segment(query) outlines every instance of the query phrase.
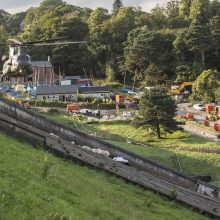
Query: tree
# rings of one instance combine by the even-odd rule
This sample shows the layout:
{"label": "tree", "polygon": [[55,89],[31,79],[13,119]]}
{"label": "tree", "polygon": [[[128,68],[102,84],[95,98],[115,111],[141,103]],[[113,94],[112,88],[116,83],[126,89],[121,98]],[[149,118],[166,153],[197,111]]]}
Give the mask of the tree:
{"label": "tree", "polygon": [[106,68],[106,82],[109,83],[114,81],[115,79],[115,74],[114,70],[109,63],[108,65],[107,63]]}
{"label": "tree", "polygon": [[217,89],[216,88],[215,95],[215,100],[219,105],[220,103],[220,81]]}
{"label": "tree", "polygon": [[172,33],[160,31],[149,31],[147,27],[144,26],[143,28],[133,30],[129,35],[127,45],[125,48],[124,56],[125,58],[125,65],[126,69],[132,73],[138,72],[144,76],[146,70],[150,64],[154,63],[161,72],[166,73],[171,72],[172,66],[172,62],[174,61],[173,52],[173,41],[175,36]]}
{"label": "tree", "polygon": [[212,35],[213,45],[216,52],[217,57],[220,51],[220,16],[216,16],[212,18],[211,21],[211,29]]}
{"label": "tree", "polygon": [[139,111],[142,118],[137,119],[137,124],[142,125],[149,127],[157,133],[157,137],[161,139],[161,131],[162,127],[165,131],[169,132],[172,131],[175,126],[174,125],[176,124],[174,118],[176,110],[176,106],[174,102],[170,96],[160,88],[155,88],[150,90],[146,90],[140,100],[140,111]]}
{"label": "tree", "polygon": [[175,0],[169,0],[171,1],[167,2],[165,12],[166,10],[166,14],[168,18],[169,19],[173,19],[179,16],[179,1]]}
{"label": "tree", "polygon": [[198,76],[203,70],[201,67],[201,66],[195,64],[191,66],[189,65],[185,65],[177,66],[176,69],[176,75],[177,77],[175,81],[176,83],[181,84],[185,82],[191,82],[195,81]]}
{"label": "tree", "polygon": [[113,13],[117,13],[119,10],[120,9],[124,6],[123,5],[122,0],[115,0],[113,4]]}
{"label": "tree", "polygon": [[[4,27],[5,26],[0,26],[0,41],[2,44],[0,44],[0,56],[1,58],[4,54],[5,56],[7,52],[5,51],[7,51],[6,48],[7,48],[4,44],[5,42],[6,44],[7,34],[6,36],[6,31]],[[0,69],[1,68],[3,64],[2,59],[0,59],[0,67],[1,65]]]}
{"label": "tree", "polygon": [[159,70],[155,64],[151,63],[148,67],[144,73],[144,79],[141,84],[142,84],[143,87],[148,86],[155,86],[156,83],[158,86],[160,79],[159,81],[160,75],[161,74]]}
{"label": "tree", "polygon": [[212,17],[216,16],[220,16],[220,4],[219,0],[214,0],[212,1],[211,2],[210,10],[211,14]]}
{"label": "tree", "polygon": [[158,30],[166,27],[167,25],[167,18],[165,13],[166,13],[164,8],[159,6],[158,4],[157,6],[152,9],[151,12],[151,19],[152,25],[154,29],[154,30]]}
{"label": "tree", "polygon": [[215,102],[216,92],[216,91],[219,87],[220,74],[218,71],[209,69],[202,72],[202,74],[198,77],[193,85],[193,93],[192,98],[195,100],[200,100],[208,102]]}
{"label": "tree", "polygon": [[208,0],[193,0],[192,3],[190,10],[190,14],[189,19],[193,21],[194,20],[198,20],[203,23],[205,23],[209,21],[210,15],[210,1]]}
{"label": "tree", "polygon": [[[96,56],[102,72],[106,71],[105,70],[106,63],[111,63],[112,67],[117,71],[118,62],[120,62],[123,55],[123,43],[126,41],[128,33],[135,28],[135,20],[136,12],[135,8],[131,7],[126,7],[120,9],[117,13],[113,15],[108,19],[104,20],[101,24],[96,26],[97,28],[91,29],[90,33],[90,37],[92,40],[92,51]],[[92,22],[95,19],[90,19],[89,27],[92,27]],[[95,18],[94,14],[92,13],[93,18]]]}
{"label": "tree", "polygon": [[205,66],[206,61],[205,52],[210,48],[211,44],[211,33],[210,26],[207,24],[203,24],[199,21],[198,20],[194,20],[190,26],[186,37],[186,43],[189,49],[194,52],[195,56],[199,54],[201,58],[198,60],[201,60],[203,65]]}
{"label": "tree", "polygon": [[191,6],[193,0],[180,0],[179,13],[180,16],[187,20],[190,14],[190,10]]}

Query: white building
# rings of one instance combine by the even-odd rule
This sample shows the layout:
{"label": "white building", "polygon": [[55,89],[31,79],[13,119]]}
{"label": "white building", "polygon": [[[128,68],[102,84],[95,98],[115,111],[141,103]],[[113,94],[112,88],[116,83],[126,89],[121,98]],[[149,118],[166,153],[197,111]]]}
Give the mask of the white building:
{"label": "white building", "polygon": [[99,98],[101,99],[106,98],[110,98],[112,94],[113,96],[112,89],[111,87],[103,86],[97,87],[93,86],[95,87],[79,87],[78,89],[78,93],[80,96],[94,98]]}
{"label": "white building", "polygon": [[59,101],[66,102],[64,101],[73,102],[77,101],[77,86],[75,85],[67,85],[63,86],[57,85],[53,85],[55,86],[41,86],[37,87],[36,95],[37,99],[41,100],[50,101]]}

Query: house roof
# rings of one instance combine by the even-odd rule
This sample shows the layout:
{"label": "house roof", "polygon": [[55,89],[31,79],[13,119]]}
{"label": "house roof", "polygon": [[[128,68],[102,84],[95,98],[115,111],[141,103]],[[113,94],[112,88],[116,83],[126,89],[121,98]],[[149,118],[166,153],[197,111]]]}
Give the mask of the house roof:
{"label": "house roof", "polygon": [[36,95],[41,95],[58,94],[70,94],[77,93],[77,86],[73,85],[67,85],[61,86],[56,85],[54,86],[38,86],[37,88]]}
{"label": "house roof", "polygon": [[112,88],[110,87],[105,86],[102,86],[98,87],[79,87],[79,93],[101,93],[112,92]]}
{"label": "house roof", "polygon": [[65,76],[64,79],[67,80],[76,80],[81,79],[81,76]]}
{"label": "house roof", "polygon": [[32,67],[35,67],[46,68],[44,67],[48,68],[52,68],[53,67],[51,63],[47,61],[32,61],[31,63]]}

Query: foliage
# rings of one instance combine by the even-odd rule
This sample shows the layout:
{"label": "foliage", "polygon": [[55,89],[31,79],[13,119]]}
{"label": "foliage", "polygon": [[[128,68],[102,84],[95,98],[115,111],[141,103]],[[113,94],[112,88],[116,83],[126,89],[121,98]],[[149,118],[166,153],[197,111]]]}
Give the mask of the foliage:
{"label": "foliage", "polygon": [[215,100],[219,105],[220,103],[220,81],[217,89],[216,88],[215,95]]}
{"label": "foliage", "polygon": [[113,68],[112,68],[110,64],[107,64],[106,67],[106,82],[109,83],[113,82],[115,79],[115,73]]}
{"label": "foliage", "polygon": [[113,7],[113,11],[112,9],[113,13],[117,13],[119,9],[123,7],[123,5],[122,0],[114,0]]}
{"label": "foliage", "polygon": [[139,109],[140,107],[140,112],[139,112],[142,117],[143,118],[138,119],[137,122],[139,124],[148,126],[157,132],[157,137],[161,139],[161,128],[163,127],[165,131],[172,131],[176,124],[174,119],[176,108],[176,106],[170,96],[166,94],[167,93],[160,88],[154,88],[156,89],[146,90],[140,100]]}
{"label": "foliage", "polygon": [[[156,65],[159,70],[165,74],[169,72],[172,67],[172,62],[174,59],[172,51],[173,51],[173,43],[174,35],[171,33],[162,32],[158,31],[157,32],[153,31],[149,31],[145,25],[143,28],[139,28],[134,30],[129,34],[128,39],[128,43],[125,49],[125,68],[133,75],[136,71],[140,75],[144,77],[147,69],[152,64]],[[160,54],[158,57],[158,52]]]}
{"label": "foliage", "polygon": [[191,97],[195,100],[203,100],[207,102],[215,102],[215,95],[216,91],[219,86],[220,74],[218,71],[209,69],[202,72],[202,74],[198,77],[193,85],[193,97]]}
{"label": "foliage", "polygon": [[212,59],[214,60],[213,65],[217,67],[216,68],[220,69],[220,65],[218,61],[220,52],[220,24],[219,26],[220,22],[220,15],[216,16],[214,16],[210,21],[211,25],[212,39],[213,48],[214,52],[213,57]]}
{"label": "foliage", "polygon": [[176,69],[176,73],[177,77],[175,82],[179,84],[181,84],[185,82],[192,82],[196,80],[196,79],[200,74],[202,70],[202,67],[195,64],[192,66],[187,65],[177,66]]}
{"label": "foliage", "polygon": [[161,74],[159,70],[156,65],[152,63],[152,65],[151,63],[145,71],[144,74],[144,80],[142,82],[142,87],[151,86],[155,86],[155,84],[159,85],[160,83],[159,84],[160,79],[159,79]]}
{"label": "foliage", "polygon": [[180,17],[185,18],[183,19],[187,20],[190,14],[190,9],[192,4],[192,0],[180,0],[179,13]]}
{"label": "foliage", "polygon": [[189,19],[194,20],[198,20],[203,23],[205,23],[209,21],[210,15],[210,1],[208,0],[193,0],[191,5]]}
{"label": "foliage", "polygon": [[[115,120],[115,121],[85,122],[83,122],[85,127],[100,137],[103,137],[113,144],[143,156],[145,156],[159,163],[167,166],[178,171],[180,170],[175,155],[177,153],[184,173],[191,176],[199,175],[212,174],[214,178],[212,183],[220,187],[220,175],[219,171],[220,165],[220,155],[213,153],[206,153],[210,150],[214,152],[219,150],[219,144],[183,131],[178,130],[172,134],[168,134],[162,139],[158,139],[152,135],[152,130],[150,129],[146,130],[146,127],[142,126],[137,128],[137,127],[132,126],[130,120],[120,121]],[[75,122],[81,130],[85,132],[84,127],[80,125],[77,120],[72,117],[66,117],[66,115],[60,114],[53,115],[45,114],[43,115],[51,119],[75,128]],[[126,144],[127,140],[131,141],[133,144]]]}
{"label": "foliage", "polygon": [[[34,100],[31,100],[30,102],[29,100],[28,103],[32,106],[47,107],[64,107],[64,108],[68,105],[66,104],[71,104],[67,102],[65,103],[66,102],[52,101]],[[26,102],[27,102],[27,101],[24,101]]]}
{"label": "foliage", "polygon": [[198,57],[198,53],[201,58],[196,58],[199,60],[201,60],[201,62],[204,66],[206,61],[205,53],[210,47],[211,46],[210,41],[211,43],[211,33],[210,28],[208,24],[206,25],[202,24],[200,21],[196,20],[194,20],[191,24],[188,30],[188,32],[186,38],[186,44],[189,49],[190,50],[194,52],[195,56],[197,55]]}
{"label": "foliage", "polygon": [[[94,103],[84,102],[80,104],[81,108],[95,109],[95,110],[99,108],[101,110],[112,110],[116,109],[116,107],[115,103],[101,103],[100,102],[99,107],[98,107],[97,103]],[[119,109],[124,109],[125,107],[126,106],[122,103],[119,104]]]}
{"label": "foliage", "polygon": [[[0,42],[5,43],[6,43],[7,36],[6,31],[4,26],[0,26]],[[0,45],[0,57],[1,57],[6,54],[6,49],[1,43]],[[0,66],[3,65],[2,59],[0,59]]]}
{"label": "foliage", "polygon": [[[152,64],[156,66],[158,70],[160,78],[164,76],[170,80],[182,81],[188,78],[195,78],[199,72],[209,68],[220,70],[220,33],[219,27],[220,19],[220,2],[217,0],[170,0],[162,6],[157,5],[149,12],[145,12],[139,7],[123,7],[121,0],[114,0],[115,13],[108,13],[108,10],[104,8],[98,8],[94,10],[87,8],[83,8],[69,4],[61,0],[43,0],[39,7],[31,8],[24,12],[13,15],[6,14],[0,17],[0,24],[4,31],[0,30],[2,36],[19,37],[26,41],[34,41],[60,37],[66,37],[70,40],[76,41],[81,40],[89,41],[87,44],[75,45],[68,45],[48,47],[35,47],[28,50],[33,60],[46,60],[50,55],[56,74],[60,70],[63,75],[83,75],[87,72],[92,72],[94,77],[101,78],[105,77],[106,64],[110,64],[115,74],[115,80],[124,83],[124,79],[131,86],[138,85],[147,77],[147,73],[151,68]],[[0,45],[0,55],[6,52],[6,48]],[[190,70],[192,70],[192,77],[188,75]],[[179,71],[179,67],[184,67],[184,70]]]}

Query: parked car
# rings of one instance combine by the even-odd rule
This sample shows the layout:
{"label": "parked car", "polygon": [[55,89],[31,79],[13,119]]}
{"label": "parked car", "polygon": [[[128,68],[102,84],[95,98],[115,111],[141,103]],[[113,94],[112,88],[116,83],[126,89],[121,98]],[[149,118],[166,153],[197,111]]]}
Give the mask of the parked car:
{"label": "parked car", "polygon": [[193,106],[193,110],[194,109],[201,111],[204,111],[205,109],[204,105],[200,104],[194,104]]}

